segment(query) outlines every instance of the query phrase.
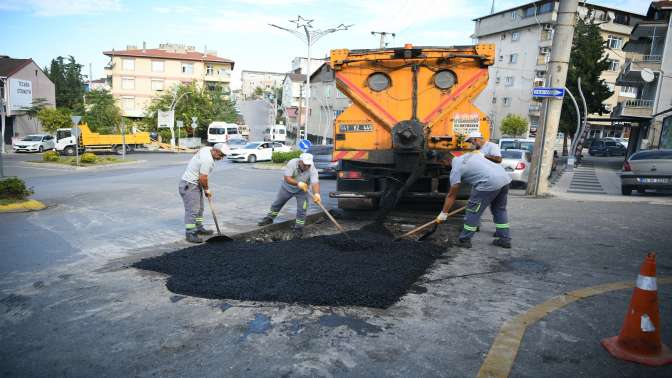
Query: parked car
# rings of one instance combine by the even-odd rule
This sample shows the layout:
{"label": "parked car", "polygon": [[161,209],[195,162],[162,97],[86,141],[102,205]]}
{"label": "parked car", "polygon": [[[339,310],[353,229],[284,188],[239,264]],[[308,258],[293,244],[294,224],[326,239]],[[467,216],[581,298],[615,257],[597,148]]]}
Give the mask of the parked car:
{"label": "parked car", "polygon": [[605,137],[604,140],[608,140],[616,142],[622,144],[626,149],[627,151],[628,143],[628,139],[624,138],[610,137]]}
{"label": "parked car", "polygon": [[660,190],[672,190],[672,149],[662,149],[660,150],[646,150],[635,153],[628,158],[624,163],[621,175],[621,187],[623,195],[630,195],[634,189],[643,194],[647,189]]}
{"label": "parked car", "polygon": [[612,140],[601,139],[599,140],[594,140],[591,144],[589,148],[589,155],[594,156],[625,156],[626,152],[626,148],[620,143]]}
{"label": "parked car", "polygon": [[253,163],[259,161],[263,161],[272,160],[272,152],[290,152],[292,148],[280,142],[270,142],[258,141],[249,143],[242,147],[231,151],[227,158],[229,160],[236,162],[246,162]]}
{"label": "parked car", "polygon": [[35,134],[31,135],[27,135],[19,141],[15,142],[13,146],[14,152],[42,152],[47,150],[51,150],[55,148],[55,141],[53,136],[45,134]]}
{"label": "parked car", "polygon": [[499,142],[499,146],[501,150],[513,149],[517,149],[529,151],[531,154],[533,151],[535,139],[527,138],[501,138]]}
{"label": "parked car", "polygon": [[237,138],[233,139],[229,139],[229,141],[225,143],[223,143],[224,147],[223,152],[225,156],[228,156],[234,150],[242,148],[248,144],[247,140],[243,138]]}
{"label": "parked car", "polygon": [[512,183],[519,184],[525,187],[527,187],[531,162],[531,152],[520,149],[509,149],[502,151],[502,162],[500,163],[512,179]]}
{"label": "parked car", "polygon": [[313,154],[314,158],[314,165],[318,172],[318,174],[335,178],[337,174],[337,171],[339,166],[339,162],[333,160],[333,145],[312,145],[308,151],[309,153]]}

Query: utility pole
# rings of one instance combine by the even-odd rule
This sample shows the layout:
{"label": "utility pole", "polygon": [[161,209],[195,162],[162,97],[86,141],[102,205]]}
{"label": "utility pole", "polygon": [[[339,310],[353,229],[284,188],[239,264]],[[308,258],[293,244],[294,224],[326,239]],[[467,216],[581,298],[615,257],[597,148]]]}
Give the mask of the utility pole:
{"label": "utility pole", "polygon": [[381,49],[385,48],[387,44],[386,41],[386,37],[389,35],[391,35],[393,39],[394,38],[396,34],[392,32],[381,32],[371,31],[371,34],[374,35],[378,34],[380,37],[379,48]]}
{"label": "utility pole", "polygon": [[7,112],[5,98],[7,91],[7,77],[0,77],[0,116],[1,120],[0,139],[0,177],[4,177],[4,163],[5,143],[5,135],[6,110]]}
{"label": "utility pole", "polygon": [[[300,88],[300,92],[298,108],[298,128],[297,139],[302,139],[301,136],[301,129],[302,113],[303,93],[303,84],[298,87]],[[307,139],[307,131],[304,137],[305,138]]]}
{"label": "utility pole", "polygon": [[[528,195],[539,195],[548,193],[548,177],[551,171],[554,147],[557,135],[563,99],[554,97],[546,99],[544,118],[536,137],[531,165],[529,185],[527,191]],[[550,76],[549,87],[561,88],[565,87],[568,68],[571,52],[574,29],[578,4],[578,0],[560,0],[556,28],[552,43],[552,48],[548,71]]]}
{"label": "utility pole", "polygon": [[[290,29],[273,24],[268,25],[291,33],[297,37],[307,45],[307,70],[306,74],[307,80],[306,96],[307,102],[306,106],[310,111],[310,81],[311,47],[320,39],[325,35],[329,34],[350,28],[353,25],[347,25],[341,24],[335,27],[322,30],[320,29],[316,29],[311,25],[314,20],[301,17],[303,16],[298,15],[296,20],[290,20],[290,22],[295,24],[296,26],[295,30]],[[305,128],[305,138],[308,138],[309,117],[306,117]]]}

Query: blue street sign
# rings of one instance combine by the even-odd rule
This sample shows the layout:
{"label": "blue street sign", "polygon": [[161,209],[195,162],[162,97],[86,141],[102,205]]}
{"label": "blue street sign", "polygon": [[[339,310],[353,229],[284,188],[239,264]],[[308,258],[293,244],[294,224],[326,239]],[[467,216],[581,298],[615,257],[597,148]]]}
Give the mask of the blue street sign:
{"label": "blue street sign", "polygon": [[542,87],[535,87],[532,91],[532,96],[535,97],[564,97],[565,92],[564,88]]}
{"label": "blue street sign", "polygon": [[297,144],[300,150],[304,152],[307,152],[310,148],[312,145],[312,143],[308,140],[304,139],[300,139]]}

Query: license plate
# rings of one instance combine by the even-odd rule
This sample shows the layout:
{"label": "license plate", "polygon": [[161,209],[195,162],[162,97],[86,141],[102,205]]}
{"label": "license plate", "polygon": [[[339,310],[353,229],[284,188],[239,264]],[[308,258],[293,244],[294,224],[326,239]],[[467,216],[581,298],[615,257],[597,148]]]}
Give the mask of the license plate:
{"label": "license plate", "polygon": [[638,178],[638,182],[643,183],[668,183],[669,179],[667,178]]}

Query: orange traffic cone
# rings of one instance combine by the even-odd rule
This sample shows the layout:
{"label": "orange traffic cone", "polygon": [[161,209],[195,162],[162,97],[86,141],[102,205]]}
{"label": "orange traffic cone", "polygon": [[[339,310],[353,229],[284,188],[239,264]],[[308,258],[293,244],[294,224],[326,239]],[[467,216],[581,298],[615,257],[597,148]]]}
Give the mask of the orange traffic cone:
{"label": "orange traffic cone", "polygon": [[655,252],[650,252],[641,266],[629,307],[626,314],[623,326],[619,335],[602,340],[601,344],[616,358],[653,366],[660,366],[672,363],[672,351],[666,346],[661,343],[660,332],[659,307],[657,293]]}

